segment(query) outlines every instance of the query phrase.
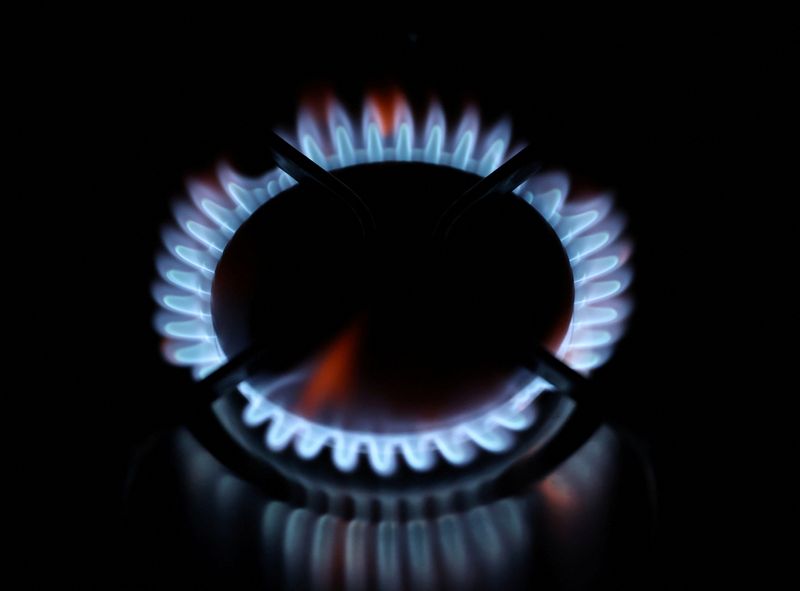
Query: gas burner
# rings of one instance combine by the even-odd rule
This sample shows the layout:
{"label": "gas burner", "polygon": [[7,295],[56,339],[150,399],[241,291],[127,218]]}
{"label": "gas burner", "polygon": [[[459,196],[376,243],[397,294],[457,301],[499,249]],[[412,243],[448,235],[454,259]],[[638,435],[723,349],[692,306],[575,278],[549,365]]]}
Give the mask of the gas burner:
{"label": "gas burner", "polygon": [[[368,468],[379,478],[390,478],[401,472],[427,473],[443,465],[456,470],[476,463],[484,455],[526,454],[532,435],[545,429],[552,411],[540,398],[555,387],[551,375],[521,361],[534,341],[575,371],[587,376],[610,358],[632,304],[625,294],[631,276],[629,243],[620,238],[624,223],[606,193],[571,198],[568,173],[551,171],[507,179],[508,194],[455,213],[445,242],[430,239],[455,196],[475,193],[520,151],[511,148],[511,126],[506,120],[483,131],[477,109],[468,109],[450,133],[442,107],[434,102],[419,124],[406,100],[397,94],[390,100],[371,95],[356,119],[334,100],[321,113],[308,105],[299,112],[296,136],[285,136],[300,152],[364,200],[348,203],[360,217],[329,197],[342,188],[320,187],[275,168],[259,178],[245,178],[223,164],[214,178],[189,181],[189,199],[174,204],[176,224],[164,232],[165,251],[157,259],[161,280],[153,291],[160,307],[155,326],[165,338],[164,355],[172,364],[189,366],[196,381],[206,379],[257,341],[263,350],[259,365],[236,383],[243,407],[240,418],[219,416],[237,440],[251,439],[253,429],[265,424],[262,457],[280,466],[289,453],[292,466],[329,460],[339,473]],[[427,294],[398,292],[409,265],[429,281],[452,272],[448,289],[433,290],[440,302],[420,304]],[[365,206],[378,230],[367,242],[361,241]],[[420,326],[440,321],[442,338],[426,342]],[[353,372],[354,358],[368,353],[367,370]],[[376,268],[390,269],[368,285],[363,278]],[[494,281],[471,283],[475,266]],[[380,336],[398,332],[406,335],[395,342]],[[400,378],[411,367],[416,379]],[[400,357],[403,372],[392,365]]]}

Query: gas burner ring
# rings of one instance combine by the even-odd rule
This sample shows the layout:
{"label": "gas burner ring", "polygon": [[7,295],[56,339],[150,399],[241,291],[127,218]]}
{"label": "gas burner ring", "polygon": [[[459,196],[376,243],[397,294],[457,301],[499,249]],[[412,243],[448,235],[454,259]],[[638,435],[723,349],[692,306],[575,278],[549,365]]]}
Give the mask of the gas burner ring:
{"label": "gas burner ring", "polygon": [[[191,367],[197,380],[227,361],[213,325],[211,310],[212,284],[220,257],[238,229],[258,208],[297,183],[278,168],[257,179],[243,178],[225,165],[218,170],[218,182],[225,192],[216,191],[213,182],[189,182],[191,201],[175,204],[176,225],[164,234],[167,253],[159,257],[158,265],[163,281],[155,287],[155,297],[164,311],[157,316],[156,327],[166,338],[164,352],[170,362]],[[258,388],[246,381],[237,388],[247,402],[242,421],[251,428],[266,423],[265,443],[275,453],[292,445],[299,458],[312,459],[329,446],[334,464],[341,472],[354,470],[364,458],[378,475],[389,476],[397,470],[400,459],[413,471],[427,472],[440,460],[457,467],[469,464],[480,450],[500,454],[512,448],[516,432],[535,427],[536,417],[533,402],[551,384],[535,375],[527,384],[497,408],[441,428],[387,434],[339,429],[301,417],[271,400],[269,388]],[[559,236],[571,266],[576,288],[570,327],[557,355],[575,370],[587,373],[606,362],[621,334],[630,304],[624,293],[630,279],[629,246],[619,238],[623,223],[612,210],[610,197],[602,195],[576,203],[566,203],[570,181],[565,173],[533,175],[513,191],[535,208]],[[438,103],[431,106],[422,129],[417,128],[408,103],[398,96],[389,110],[373,97],[368,99],[362,114],[361,134],[345,110],[336,102],[329,103],[324,121],[305,108],[298,118],[296,144],[306,155],[328,171],[369,163],[392,161],[424,162],[486,176],[507,158],[511,135],[510,125],[504,121],[482,134],[477,110],[467,110],[453,133],[448,136],[444,113]]]}

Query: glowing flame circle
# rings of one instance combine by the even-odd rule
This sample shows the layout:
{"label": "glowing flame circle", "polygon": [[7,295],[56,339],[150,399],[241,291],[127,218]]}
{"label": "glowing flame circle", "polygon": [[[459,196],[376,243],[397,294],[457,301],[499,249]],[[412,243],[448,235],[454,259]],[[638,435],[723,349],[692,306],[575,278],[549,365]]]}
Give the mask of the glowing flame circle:
{"label": "glowing flame circle", "polygon": [[[277,168],[258,178],[244,178],[224,164],[216,171],[221,192],[215,182],[189,181],[189,199],[174,204],[175,224],[163,233],[166,250],[156,258],[161,279],[154,287],[154,297],[162,310],[155,317],[156,328],[165,338],[163,353],[170,363],[191,367],[194,378],[199,380],[226,361],[212,325],[210,308],[211,286],[218,260],[233,234],[256,209],[297,182]],[[503,404],[456,424],[432,430],[393,434],[350,431],[316,423],[291,412],[270,400],[270,394],[294,377],[290,376],[259,389],[244,381],[237,388],[247,401],[242,421],[251,428],[266,423],[265,445],[275,452],[292,445],[299,456],[310,460],[330,445],[334,464],[342,471],[353,470],[364,457],[377,474],[392,475],[401,459],[415,471],[427,471],[440,459],[455,465],[467,465],[480,449],[499,454],[513,446],[514,432],[529,428],[536,420],[532,401],[551,385],[537,376]],[[624,330],[624,321],[632,306],[624,293],[631,279],[629,244],[620,238],[624,223],[606,194],[568,203],[569,178],[565,173],[555,172],[531,176],[514,191],[532,206],[554,227],[570,260],[575,282],[573,320],[557,355],[575,369],[586,374],[606,362]],[[359,126],[336,100],[328,104],[325,117],[317,117],[309,107],[300,109],[295,138],[286,138],[322,167],[330,170],[366,163],[386,161],[416,161],[452,167],[485,176],[510,157],[511,126],[506,120],[482,132],[478,111],[468,108],[453,131],[448,131],[442,106],[432,103],[422,126],[415,121],[408,102],[398,95],[390,104],[371,96],[366,100]]]}

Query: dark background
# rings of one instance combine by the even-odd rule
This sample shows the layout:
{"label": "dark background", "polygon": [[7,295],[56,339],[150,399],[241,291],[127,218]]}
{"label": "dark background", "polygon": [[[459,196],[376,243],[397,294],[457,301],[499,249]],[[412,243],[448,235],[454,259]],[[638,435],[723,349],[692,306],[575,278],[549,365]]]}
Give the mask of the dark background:
{"label": "dark background", "polygon": [[714,330],[699,317],[697,301],[712,302],[717,278],[705,262],[719,255],[711,221],[726,196],[713,176],[726,124],[718,116],[744,58],[733,48],[708,41],[701,32],[581,39],[567,31],[558,43],[543,40],[536,33],[472,35],[390,32],[369,35],[319,34],[297,40],[293,33],[219,38],[174,39],[170,31],[106,32],[68,35],[50,67],[34,74],[38,90],[60,126],[57,154],[65,154],[73,172],[61,190],[70,207],[56,206],[52,225],[70,229],[52,266],[71,294],[71,328],[92,350],[70,351],[69,390],[79,393],[62,413],[69,449],[53,467],[58,485],[58,517],[68,519],[54,540],[70,576],[98,584],[122,576],[127,542],[122,525],[122,491],[131,458],[141,441],[173,420],[172,392],[190,386],[187,374],[162,362],[151,320],[154,309],[149,290],[155,277],[154,258],[161,225],[169,220],[169,199],[181,193],[186,174],[207,171],[224,155],[246,173],[272,167],[258,140],[261,132],[276,125],[292,128],[298,95],[329,87],[356,110],[366,88],[390,84],[406,89],[414,104],[423,105],[429,95],[439,96],[451,115],[457,115],[466,97],[479,104],[486,122],[511,114],[517,136],[539,144],[552,160],[616,190],[619,206],[627,212],[636,247],[634,292],[637,306],[628,335],[611,362],[596,374],[617,416],[645,441],[653,456],[660,494],[660,534],[648,589],[699,581],[690,572],[707,545],[717,543],[707,485],[716,470],[698,445],[716,437],[707,423],[698,437],[698,424],[718,392],[709,387],[699,354]]}

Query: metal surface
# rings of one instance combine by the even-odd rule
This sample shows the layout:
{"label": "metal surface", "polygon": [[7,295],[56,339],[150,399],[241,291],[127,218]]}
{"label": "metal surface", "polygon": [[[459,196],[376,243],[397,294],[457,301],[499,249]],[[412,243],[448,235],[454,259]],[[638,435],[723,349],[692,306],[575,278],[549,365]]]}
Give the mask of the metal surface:
{"label": "metal surface", "polygon": [[271,152],[278,167],[298,181],[308,180],[321,187],[332,196],[344,203],[357,217],[361,225],[365,237],[375,233],[375,224],[370,211],[359,196],[355,192],[332,173],[319,166],[309,158],[275,133],[271,131],[267,136],[267,145]]}
{"label": "metal surface", "polygon": [[501,195],[510,193],[516,188],[527,178],[539,169],[540,165],[533,146],[527,146],[460,196],[446,209],[435,228],[434,235],[440,237],[447,237],[452,228],[465,212],[482,200],[492,195]]}

